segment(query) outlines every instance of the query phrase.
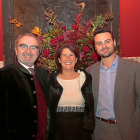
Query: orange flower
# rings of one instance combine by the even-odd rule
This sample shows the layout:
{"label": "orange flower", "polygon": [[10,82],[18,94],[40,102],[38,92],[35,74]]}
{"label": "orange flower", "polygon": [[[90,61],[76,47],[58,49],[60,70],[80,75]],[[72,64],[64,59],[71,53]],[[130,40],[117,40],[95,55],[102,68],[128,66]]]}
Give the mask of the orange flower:
{"label": "orange flower", "polygon": [[41,29],[39,29],[36,25],[35,27],[32,31],[32,33],[36,35],[41,36]]}
{"label": "orange flower", "polygon": [[18,22],[16,21],[18,20],[14,19],[9,22],[15,24]]}
{"label": "orange flower", "polygon": [[18,22],[16,23],[16,27],[18,27],[18,28],[23,25],[22,23]]}

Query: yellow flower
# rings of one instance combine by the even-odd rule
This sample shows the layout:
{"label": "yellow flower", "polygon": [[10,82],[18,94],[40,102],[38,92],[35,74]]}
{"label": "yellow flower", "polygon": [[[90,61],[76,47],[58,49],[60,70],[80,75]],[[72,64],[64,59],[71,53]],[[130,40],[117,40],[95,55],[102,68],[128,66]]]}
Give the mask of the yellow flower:
{"label": "yellow flower", "polygon": [[41,36],[41,29],[39,29],[36,25],[35,27],[32,31],[32,33],[36,35]]}

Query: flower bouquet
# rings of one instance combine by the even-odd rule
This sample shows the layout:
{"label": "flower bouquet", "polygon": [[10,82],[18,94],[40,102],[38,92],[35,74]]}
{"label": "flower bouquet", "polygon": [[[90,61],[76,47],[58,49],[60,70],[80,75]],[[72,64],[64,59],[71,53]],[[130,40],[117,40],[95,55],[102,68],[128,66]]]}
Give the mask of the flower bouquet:
{"label": "flower bouquet", "polygon": [[[113,20],[113,14],[106,13],[104,17],[101,15],[95,17],[94,20],[92,19],[87,20],[82,22],[82,15],[81,13],[76,15],[75,24],[72,24],[70,29],[67,29],[67,27],[63,25],[63,22],[58,23],[57,21],[57,17],[51,9],[47,8],[46,13],[46,19],[48,23],[49,21],[50,26],[47,32],[43,32],[37,27],[34,28],[31,32],[34,34],[39,36],[42,45],[41,48],[41,53],[38,59],[37,60],[37,65],[38,65],[48,70],[50,73],[57,70],[57,65],[56,67],[54,56],[55,58],[55,52],[57,48],[61,43],[66,42],[73,42],[78,47],[80,54],[80,68],[84,69],[89,66],[98,61],[99,59],[98,55],[94,49],[94,44],[92,40],[93,34],[95,30],[99,27],[107,26],[109,22]],[[14,19],[9,22],[15,24],[16,24],[17,27],[23,26],[29,30],[30,31],[26,26],[19,22],[15,19]]]}

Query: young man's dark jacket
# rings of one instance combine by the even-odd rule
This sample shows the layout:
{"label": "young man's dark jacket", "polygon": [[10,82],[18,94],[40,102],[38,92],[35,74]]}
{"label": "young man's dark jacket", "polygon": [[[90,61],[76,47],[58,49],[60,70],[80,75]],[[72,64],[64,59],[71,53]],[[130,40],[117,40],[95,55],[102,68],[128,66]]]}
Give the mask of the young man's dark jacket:
{"label": "young man's dark jacket", "polygon": [[[91,131],[95,130],[94,129],[94,124],[95,126],[94,121],[95,121],[94,114],[94,102],[92,90],[91,85],[92,79],[91,75],[84,71],[83,72],[85,73],[85,77],[86,77],[85,81],[82,87],[81,86],[81,91],[83,96],[85,100],[85,111],[83,123],[83,127]],[[51,138],[53,134],[53,130],[56,128],[54,128],[55,116],[57,112],[57,108],[60,98],[62,94],[63,90],[62,86],[60,85],[56,79],[56,78],[59,73],[60,72],[55,72],[50,75],[50,82],[51,86],[50,91],[50,101],[51,103],[49,113],[50,111],[50,121],[49,134],[49,138]]]}
{"label": "young man's dark jacket", "polygon": [[[33,140],[37,139],[32,135],[36,136],[37,130],[37,98],[35,85],[33,75],[30,75],[29,71],[22,66],[18,63],[17,64],[4,67],[0,69],[0,139],[3,140]],[[35,75],[38,81],[45,96],[47,103],[47,107],[49,106],[48,95],[50,86],[49,85],[47,72],[46,70],[35,65]]]}

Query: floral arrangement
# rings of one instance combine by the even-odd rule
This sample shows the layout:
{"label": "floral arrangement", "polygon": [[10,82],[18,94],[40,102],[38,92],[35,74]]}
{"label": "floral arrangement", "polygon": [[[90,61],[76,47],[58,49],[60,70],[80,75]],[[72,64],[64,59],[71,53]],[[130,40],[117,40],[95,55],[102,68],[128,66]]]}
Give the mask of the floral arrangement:
{"label": "floral arrangement", "polygon": [[82,22],[82,15],[81,13],[76,15],[76,19],[74,19],[74,20],[76,24],[72,24],[70,29],[67,29],[67,27],[63,25],[63,22],[58,23],[57,21],[57,17],[51,9],[47,8],[46,13],[46,17],[47,23],[48,21],[51,26],[52,27],[48,27],[48,31],[43,33],[38,27],[36,27],[31,31],[25,26],[21,23],[19,22],[15,19],[11,20],[10,23],[16,24],[17,27],[23,26],[29,30],[31,32],[36,35],[38,35],[41,41],[42,45],[41,50],[41,54],[37,60],[37,65],[38,65],[46,69],[51,73],[53,71],[57,70],[54,57],[55,57],[55,52],[57,48],[61,43],[66,42],[71,42],[75,43],[79,50],[80,54],[80,68],[84,69],[89,66],[98,61],[98,56],[95,50],[94,49],[94,44],[92,40],[93,34],[95,30],[99,27],[107,26],[109,22],[113,20],[113,14],[106,13],[104,17],[101,15],[95,17],[93,22],[93,18],[86,21],[83,21],[83,25],[81,22]]}

